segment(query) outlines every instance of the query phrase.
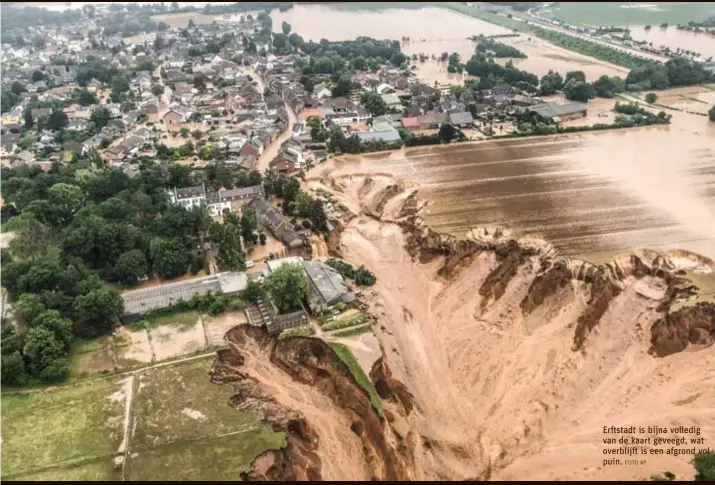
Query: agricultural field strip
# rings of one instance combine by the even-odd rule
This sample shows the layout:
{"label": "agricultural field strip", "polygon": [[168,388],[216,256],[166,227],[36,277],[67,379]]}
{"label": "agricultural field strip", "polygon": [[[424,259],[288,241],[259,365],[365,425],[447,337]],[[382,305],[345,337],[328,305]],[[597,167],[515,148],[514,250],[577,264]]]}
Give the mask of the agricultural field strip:
{"label": "agricultural field strip", "polygon": [[[103,458],[110,458],[122,454],[117,452],[103,453],[75,458],[24,470],[10,474],[3,475],[3,479],[10,479],[32,474],[53,469],[64,468],[72,466],[78,466],[91,461]],[[166,443],[162,443],[154,446],[147,446],[132,448],[131,452],[141,452],[166,448],[178,444],[201,441],[208,441],[225,437],[262,429],[264,426],[261,424],[245,426],[237,430],[212,436],[200,436],[181,438]],[[131,455],[129,448],[127,448],[126,457],[131,462]]]}
{"label": "agricultural field strip", "polygon": [[[260,429],[264,426],[260,424],[245,425],[238,429],[212,436],[195,436],[178,438],[168,442],[155,445],[132,447],[131,442],[132,428],[130,424],[133,420],[132,410],[134,409],[133,403],[136,389],[139,385],[138,381],[135,376],[145,371],[163,367],[174,364],[179,364],[215,355],[215,351],[211,353],[157,364],[128,372],[123,374],[130,374],[132,389],[128,396],[128,400],[125,404],[125,421],[123,437],[123,450],[92,454],[51,463],[3,475],[3,479],[10,479],[49,470],[81,465],[96,460],[124,455],[126,461],[131,461],[131,453],[165,448],[177,444],[216,439]],[[79,385],[86,384],[108,378],[117,378],[118,374],[101,378],[72,383],[61,387],[64,388]],[[127,467],[123,467],[122,479],[124,480]],[[44,411],[51,411],[53,407],[43,407]],[[62,403],[54,407],[62,407]]]}

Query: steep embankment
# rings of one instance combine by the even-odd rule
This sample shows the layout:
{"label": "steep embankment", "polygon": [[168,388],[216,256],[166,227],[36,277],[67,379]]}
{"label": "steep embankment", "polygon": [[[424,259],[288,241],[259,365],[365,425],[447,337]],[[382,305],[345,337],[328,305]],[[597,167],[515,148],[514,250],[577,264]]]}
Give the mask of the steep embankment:
{"label": "steep embankment", "polygon": [[[237,381],[239,392],[231,404],[261,408],[268,421],[288,434],[288,447],[259,457],[247,479],[268,479],[641,479],[668,469],[681,478],[692,478],[691,456],[649,455],[644,464],[629,466],[603,465],[603,426],[698,426],[709,445],[715,434],[715,305],[682,303],[698,290],[683,271],[712,271],[712,262],[683,252],[661,253],[644,249],[601,266],[559,257],[548,243],[537,239],[516,239],[500,228],[476,228],[463,240],[432,231],[418,216],[421,204],[412,189],[384,174],[355,174],[310,181],[312,186],[332,189],[339,202],[353,211],[340,222],[340,235],[331,237],[327,248],[358,265],[364,264],[377,275],[377,285],[360,295],[361,305],[376,318],[375,329],[383,354],[370,373],[385,408],[385,421],[378,418],[366,393],[331,349],[319,339],[301,338],[279,341],[248,325],[233,328],[225,337],[231,348],[218,354],[212,378],[217,382]],[[676,300],[680,309],[670,310]]]}
{"label": "steep embankment", "polygon": [[[539,240],[512,239],[507,232],[492,228],[474,229],[464,241],[430,230],[417,215],[419,203],[411,189],[384,175],[353,174],[314,182],[332,188],[339,200],[359,215],[346,219],[338,249],[351,262],[368,266],[379,277],[375,290],[363,299],[379,322],[375,329],[395,379],[404,382],[414,398],[414,411],[407,419],[421,439],[415,441],[416,479],[498,478],[511,479],[638,479],[663,470],[671,470],[679,477],[692,477],[691,457],[650,457],[643,466],[603,467],[602,428],[611,424],[645,425],[699,425],[703,436],[715,436],[715,322],[712,305],[687,306],[671,314],[671,302],[697,291],[667,254],[643,250],[601,266],[558,257],[549,244]],[[694,256],[679,254],[677,259],[698,260]]]}
{"label": "steep embankment", "polygon": [[287,433],[289,446],[279,451],[270,451],[257,459],[253,470],[246,478],[256,480],[348,480],[352,479],[375,480],[404,480],[412,478],[410,453],[404,453],[404,441],[410,439],[409,432],[402,434],[394,432],[391,424],[410,412],[410,397],[399,385],[389,380],[389,371],[381,362],[379,373],[382,377],[381,393],[388,399],[393,392],[401,398],[390,408],[387,421],[382,421],[373,408],[367,393],[356,381],[348,368],[323,340],[306,338],[279,340],[269,336],[263,329],[242,325],[231,329],[225,337],[230,349],[218,353],[211,378],[216,383],[239,382],[239,392],[232,400],[233,406],[259,408],[276,429]]}

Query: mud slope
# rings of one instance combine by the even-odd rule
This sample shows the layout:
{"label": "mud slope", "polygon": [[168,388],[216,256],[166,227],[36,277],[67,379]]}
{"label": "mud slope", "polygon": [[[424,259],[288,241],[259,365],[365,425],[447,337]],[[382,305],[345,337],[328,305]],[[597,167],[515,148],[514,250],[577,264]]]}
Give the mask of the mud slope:
{"label": "mud slope", "polygon": [[263,329],[243,325],[232,328],[225,336],[230,349],[219,352],[212,373],[212,380],[217,383],[240,382],[240,391],[232,400],[233,406],[258,406],[275,428],[288,434],[288,447],[279,451],[270,451],[257,459],[251,472],[245,478],[253,480],[406,480],[412,478],[410,461],[404,442],[410,439],[409,432],[403,435],[394,432],[392,423],[398,422],[409,410],[409,395],[389,380],[389,372],[383,362],[378,373],[384,376],[381,390],[386,397],[395,391],[404,401],[386,410],[387,421],[383,421],[373,409],[367,392],[356,382],[349,369],[323,340],[308,338],[278,340],[269,336]]}
{"label": "mud slope", "polygon": [[668,469],[681,478],[693,478],[689,456],[650,456],[644,466],[603,466],[603,427],[613,425],[653,426],[698,425],[708,444],[715,440],[715,318],[712,304],[686,306],[671,314],[670,303],[698,292],[676,263],[684,257],[644,250],[601,266],[558,257],[550,245],[539,239],[512,239],[507,232],[493,228],[473,229],[464,241],[430,230],[417,215],[420,206],[411,189],[382,174],[356,174],[310,181],[310,185],[330,188],[338,200],[357,214],[344,223],[340,242],[331,246],[354,264],[363,264],[377,275],[377,284],[361,297],[378,321],[376,329],[392,379],[403,383],[415,402],[406,422],[419,439],[414,440],[415,479],[641,479]]}

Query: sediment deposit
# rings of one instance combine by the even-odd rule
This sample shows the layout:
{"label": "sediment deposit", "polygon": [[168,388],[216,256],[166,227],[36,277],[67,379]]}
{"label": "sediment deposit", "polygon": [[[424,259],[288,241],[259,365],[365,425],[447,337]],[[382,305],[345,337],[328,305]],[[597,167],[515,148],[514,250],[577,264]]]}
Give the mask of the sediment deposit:
{"label": "sediment deposit", "polygon": [[[489,227],[473,228],[463,239],[433,231],[418,215],[423,203],[416,197],[416,187],[383,174],[352,173],[308,180],[311,186],[329,189],[352,214],[342,219],[340,237],[329,240],[328,249],[357,265],[363,264],[377,275],[377,285],[362,292],[359,302],[372,314],[383,354],[370,373],[385,407],[385,421],[378,420],[365,394],[346,376],[328,347],[314,339],[273,340],[252,329],[234,328],[226,337],[232,349],[218,358],[215,375],[246,377],[300,423],[293,433],[286,422],[267,414],[267,419],[288,432],[294,446],[258,459],[251,478],[437,479],[643,479],[669,469],[679,478],[693,478],[689,456],[649,456],[645,465],[604,466],[602,427],[611,425],[650,426],[699,426],[706,440],[715,439],[715,308],[709,303],[686,304],[700,291],[689,275],[712,271],[712,261],[684,251],[660,252],[643,249],[600,265],[560,256],[550,244],[537,238],[517,238],[504,229]],[[278,463],[286,472],[280,475],[265,462]],[[307,463],[313,475],[299,475]]]}

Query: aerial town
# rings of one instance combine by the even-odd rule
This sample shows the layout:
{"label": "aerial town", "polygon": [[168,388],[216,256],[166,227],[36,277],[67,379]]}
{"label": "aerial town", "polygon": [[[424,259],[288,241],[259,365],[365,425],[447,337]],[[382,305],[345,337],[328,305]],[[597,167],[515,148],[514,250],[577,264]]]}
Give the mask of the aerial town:
{"label": "aerial town", "polygon": [[[4,4],[1,13],[0,245],[2,284],[2,479],[14,480],[520,480],[524,479],[715,480],[715,386],[701,387],[715,378],[715,210],[712,177],[715,154],[715,8],[635,5],[631,2],[599,10],[598,5],[545,2],[450,2],[423,4],[301,2]],[[628,459],[601,429],[618,421],[636,427],[656,423],[677,447],[643,447],[648,458]],[[623,431],[619,437],[646,439],[651,431]],[[556,464],[556,446],[571,446]],[[432,34],[417,27],[428,22],[439,28]]]}

